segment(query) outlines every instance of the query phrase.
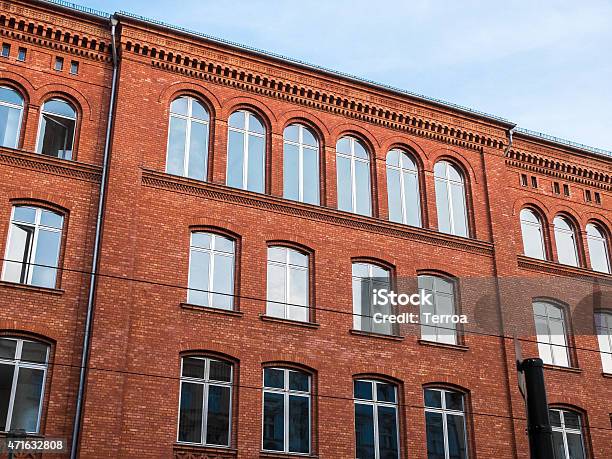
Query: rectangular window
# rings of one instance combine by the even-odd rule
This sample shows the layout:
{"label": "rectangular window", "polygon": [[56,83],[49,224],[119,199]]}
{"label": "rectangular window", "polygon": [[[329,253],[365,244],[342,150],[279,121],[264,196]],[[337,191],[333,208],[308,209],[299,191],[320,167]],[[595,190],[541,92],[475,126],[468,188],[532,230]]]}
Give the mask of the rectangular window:
{"label": "rectangular window", "polygon": [[178,438],[178,442],[192,443],[213,446],[230,446],[232,386],[233,368],[231,364],[224,361],[194,356],[182,358]]}
{"label": "rectangular window", "polygon": [[64,60],[63,58],[58,56],[55,60],[54,69],[57,71],[62,71],[63,69]]}
{"label": "rectangular window", "polygon": [[601,205],[602,201],[601,200],[601,196],[599,192],[595,192],[594,195],[595,199],[595,203],[598,205]]}
{"label": "rectangular window", "polygon": [[451,322],[438,324],[434,321],[436,317],[449,316],[455,314],[455,301],[454,286],[453,282],[437,276],[426,275],[418,276],[418,282],[419,292],[422,288],[426,294],[431,294],[431,305],[424,301],[420,306],[421,338],[424,340],[449,344],[457,344],[457,334],[456,325]]}
{"label": "rectangular window", "polygon": [[21,46],[18,50],[18,55],[17,60],[20,61],[25,62],[27,54],[27,49],[22,47]]}
{"label": "rectangular window", "polygon": [[3,42],[2,48],[2,52],[1,56],[3,57],[7,57],[7,59],[10,55],[10,48],[11,48],[10,44],[4,43]]}
{"label": "rectangular window", "polygon": [[311,442],[311,377],[306,373],[300,371],[282,368],[265,368],[264,373],[262,444],[263,450],[290,453],[309,454]]}
{"label": "rectangular window", "polygon": [[591,191],[589,190],[585,190],[585,202],[591,202],[592,200]]}
{"label": "rectangular window", "polygon": [[229,310],[233,309],[234,285],[234,274],[235,246],[234,241],[226,237],[215,234],[202,232],[194,232],[191,236],[191,243],[190,252],[188,303],[197,305]]}
{"label": "rectangular window", "polygon": [[603,373],[612,374],[612,312],[597,312],[595,315],[595,319],[596,331],[598,339],[601,356]]}
{"label": "rectangular window", "polygon": [[71,61],[70,72],[73,75],[77,75],[79,70],[79,62],[77,61]]}
{"label": "rectangular window", "polygon": [[6,281],[49,288],[55,288],[63,223],[63,216],[54,212],[39,208],[23,206],[15,206],[13,212],[6,252],[2,279]]}
{"label": "rectangular window", "polygon": [[558,182],[553,182],[553,192],[558,195],[559,193],[560,195],[560,186]]}
{"label": "rectangular window", "polygon": [[586,457],[582,435],[581,416],[575,412],[564,410],[550,409],[550,417],[553,434],[553,446],[555,458],[564,459],[585,459]]}
{"label": "rectangular window", "polygon": [[388,301],[386,305],[380,304],[375,304],[373,298],[375,293],[374,290],[390,290],[391,286],[390,271],[376,265],[368,263],[353,263],[352,268],[352,280],[354,323],[354,329],[362,331],[390,335],[394,333],[392,324],[388,322],[379,323],[373,320],[374,316],[379,313],[384,315],[388,315],[392,313],[392,307]]}
{"label": "rectangular window", "polygon": [[521,180],[521,185],[525,187],[528,186],[528,178],[526,174],[521,174],[520,177],[521,177],[520,182]]}
{"label": "rectangular window", "polygon": [[442,389],[424,389],[425,406],[426,431],[428,459],[468,459],[467,437],[465,417],[464,398],[461,393]]}
{"label": "rectangular window", "polygon": [[309,321],[309,259],[308,255],[289,248],[277,246],[268,248],[267,298],[267,314],[270,316],[305,322]]}
{"label": "rectangular window", "polygon": [[563,185],[563,190],[564,196],[570,196],[570,190],[568,185],[566,184]]}
{"label": "rectangular window", "polygon": [[537,177],[533,176],[531,178],[531,186],[534,188],[538,188],[538,182]]}
{"label": "rectangular window", "polygon": [[563,311],[561,307],[550,303],[542,302],[534,302],[533,306],[539,353],[540,357],[545,364],[568,367],[570,363],[567,341],[567,334]]}

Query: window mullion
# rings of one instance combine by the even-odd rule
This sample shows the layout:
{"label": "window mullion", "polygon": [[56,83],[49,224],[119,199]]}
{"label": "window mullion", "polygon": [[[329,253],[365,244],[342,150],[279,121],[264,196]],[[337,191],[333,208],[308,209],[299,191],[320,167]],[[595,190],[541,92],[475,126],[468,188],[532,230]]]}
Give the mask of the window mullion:
{"label": "window mullion", "polygon": [[213,301],[214,283],[213,285],[214,280],[215,258],[215,253],[212,247],[214,247],[214,243],[215,235],[211,240],[211,249],[209,250],[210,256],[210,261],[209,270],[208,277],[209,275],[208,284],[208,292],[206,292],[208,299],[208,304],[210,307],[214,307],[212,301]]}
{"label": "window mullion", "polygon": [[[298,148],[298,176],[299,198],[300,202],[304,202],[304,157],[303,159],[304,153],[304,147],[301,143]],[[301,130],[300,133],[301,136]]]}
{"label": "window mullion", "polygon": [[243,112],[244,118],[244,126],[243,137],[244,135],[243,144],[243,169],[242,173],[243,175],[242,179],[243,189],[248,189],[248,172],[249,150],[248,146],[249,136],[249,123],[250,117],[247,112]]}
{"label": "window mullion", "polygon": [[289,370],[283,370],[284,374],[284,408],[283,406],[284,414],[284,450],[285,452],[289,452],[289,390]]}
{"label": "window mullion", "polygon": [[[379,436],[378,413],[378,406],[376,402],[372,402],[373,412],[374,434],[375,459],[380,459],[380,441]],[[373,387],[373,394],[375,399],[376,384]]]}
{"label": "window mullion", "polygon": [[289,320],[289,303],[291,283],[290,278],[291,280],[290,269],[288,260],[289,256],[289,252],[286,248],[286,256],[284,268],[285,272],[285,289],[284,300],[285,318]]}

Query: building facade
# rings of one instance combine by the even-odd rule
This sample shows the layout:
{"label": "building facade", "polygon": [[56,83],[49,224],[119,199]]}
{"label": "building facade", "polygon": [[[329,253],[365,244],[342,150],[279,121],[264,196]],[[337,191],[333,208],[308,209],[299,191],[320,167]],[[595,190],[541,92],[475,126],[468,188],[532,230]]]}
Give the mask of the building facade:
{"label": "building facade", "polygon": [[[23,428],[31,438],[73,438],[85,334],[90,340],[77,443],[79,457],[271,458],[300,456],[327,458],[529,458],[524,405],[517,378],[515,342],[521,343],[522,355],[543,358],[555,445],[559,458],[612,458],[612,213],[612,154],[517,129],[511,122],[124,14],[114,14],[117,58],[113,54],[110,16],[58,2],[4,0],[0,14],[3,47],[0,64],[0,251],[3,255],[0,294],[0,435]],[[374,314],[393,312],[366,299],[373,288],[402,288],[428,291],[435,300],[426,313],[466,315],[468,323],[393,324],[374,321]],[[98,272],[90,303],[90,284],[96,250]],[[102,214],[97,213],[102,189],[105,195]],[[91,330],[87,330],[88,305],[92,306]]]}

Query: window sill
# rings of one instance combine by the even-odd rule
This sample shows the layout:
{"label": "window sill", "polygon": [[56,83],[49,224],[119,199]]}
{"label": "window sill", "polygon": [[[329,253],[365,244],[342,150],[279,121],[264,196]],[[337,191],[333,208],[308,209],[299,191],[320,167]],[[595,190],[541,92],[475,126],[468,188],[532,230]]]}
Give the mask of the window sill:
{"label": "window sill", "polygon": [[602,376],[605,378],[612,378],[612,373],[602,372]]}
{"label": "window sill", "polygon": [[354,329],[349,329],[349,333],[356,336],[368,337],[388,340],[400,342],[404,340],[404,336],[393,335],[381,334],[383,333],[370,332]]}
{"label": "window sill", "polygon": [[289,319],[280,318],[263,314],[260,314],[261,321],[278,323],[305,328],[316,329],[320,327],[320,323],[309,322],[305,322]]}
{"label": "window sill", "polygon": [[237,455],[237,450],[229,447],[210,446],[176,442],[173,446],[174,457],[188,457],[194,459],[207,459],[212,457],[220,459],[226,459],[235,458]]}
{"label": "window sill", "polygon": [[567,367],[555,365],[547,364],[542,365],[545,369],[557,371],[568,372],[577,374],[581,374],[583,371],[582,369],[573,367]]}
{"label": "window sill", "polygon": [[188,303],[180,303],[180,308],[190,310],[201,312],[217,314],[224,315],[232,317],[241,317],[245,314],[242,311],[228,310],[206,306],[197,305]]}
{"label": "window sill", "polygon": [[55,295],[63,295],[65,291],[61,289],[42,287],[36,286],[6,281],[0,281],[0,286],[22,290],[32,291],[34,292],[45,293]]}
{"label": "window sill", "polygon": [[293,458],[297,457],[300,458],[306,458],[315,459],[319,457],[316,455],[305,453],[291,453],[283,452],[265,451],[261,451],[259,457],[263,459],[268,459],[268,458],[272,459]]}
{"label": "window sill", "polygon": [[469,347],[465,345],[444,343],[426,340],[424,339],[419,339],[418,342],[421,345],[429,346],[447,349],[455,350],[465,352],[469,351]]}

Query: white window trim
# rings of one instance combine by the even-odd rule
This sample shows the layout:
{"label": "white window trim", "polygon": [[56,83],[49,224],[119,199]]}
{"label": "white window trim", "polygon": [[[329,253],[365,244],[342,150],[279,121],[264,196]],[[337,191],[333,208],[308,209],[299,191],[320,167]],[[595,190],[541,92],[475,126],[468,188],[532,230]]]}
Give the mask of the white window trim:
{"label": "white window trim", "polygon": [[[5,280],[7,267],[10,262],[16,262],[19,260],[9,260],[9,250],[12,245],[12,241],[14,229],[14,225],[18,224],[28,226],[34,228],[30,252],[27,261],[26,271],[27,275],[24,282],[13,282],[25,285],[32,285],[32,279],[34,264],[34,259],[37,250],[39,234],[41,228],[46,231],[60,233],[60,241],[57,248],[56,258],[57,262],[55,267],[51,266],[43,266],[50,268],[55,269],[56,273],[55,284],[51,289],[57,285],[57,274],[59,271],[59,256],[62,243],[61,239],[63,230],[64,218],[62,216],[62,228],[56,228],[43,225],[40,223],[43,210],[48,210],[42,208],[25,205],[18,205],[12,207],[9,233],[6,246],[5,253],[2,276],[2,280]],[[27,207],[35,210],[35,222],[33,223],[15,221],[15,209],[19,207]]]}
{"label": "white window trim", "polygon": [[[400,196],[402,212],[402,224],[408,224],[408,212],[405,191],[405,182],[404,173],[408,173],[416,177],[417,209],[415,209],[418,219],[418,227],[422,227],[421,202],[418,169],[415,162],[412,161],[416,169],[414,170],[404,167],[404,160],[405,156],[411,157],[408,153],[401,149],[393,149],[398,152],[399,160],[399,166],[397,166],[386,164],[387,169],[390,169],[399,172],[400,182]],[[389,190],[387,190],[388,194]]]}
{"label": "white window trim", "polygon": [[446,408],[446,393],[459,393],[461,392],[432,388],[426,388],[425,390],[437,391],[441,393],[441,408],[427,407],[424,408],[425,412],[438,413],[442,415],[443,423],[443,432],[444,442],[445,458],[450,459],[450,454],[448,442],[448,425],[447,416],[450,415],[460,416],[463,418],[464,428],[464,438],[466,455],[466,459],[470,458],[467,430],[467,425],[465,413],[465,395],[462,394],[463,411],[455,410]]}
{"label": "white window trim", "polygon": [[207,141],[206,150],[204,153],[204,162],[203,181],[207,182],[210,138],[210,126],[209,121],[193,117],[193,102],[195,101],[201,104],[210,117],[210,115],[205,106],[198,100],[190,96],[182,96],[173,100],[173,102],[181,98],[186,98],[188,103],[188,115],[185,115],[174,113],[170,110],[168,129],[168,135],[166,153],[166,172],[168,172],[169,157],[170,149],[170,139],[172,118],[181,119],[186,121],[186,127],[184,143],[183,162],[183,177],[190,177],[189,172],[189,158],[191,154],[191,135],[192,123],[195,123],[203,125],[207,127]]}
{"label": "white window trim", "polygon": [[[315,151],[317,160],[317,177],[319,180],[317,184],[317,198],[316,202],[311,204],[320,205],[320,183],[319,160],[320,150],[319,143],[315,146],[304,144],[303,139],[303,131],[308,128],[301,124],[296,123],[288,126],[286,129],[292,126],[298,127],[298,142],[293,141],[291,140],[283,139],[284,144],[292,145],[298,147],[298,202],[304,202],[304,149]],[[313,133],[313,137],[315,137]]]}
{"label": "white window trim", "polygon": [[[566,367],[571,367],[572,364],[569,351],[569,339],[566,321],[566,317],[564,308],[554,304],[543,301],[538,301],[538,303],[546,305],[546,316],[536,314],[534,308],[534,321],[536,316],[542,318],[546,319],[547,335],[541,335],[537,334],[537,328],[536,330],[538,346],[544,345],[549,347],[552,361],[551,365]],[[550,325],[551,321],[560,322],[562,326],[565,346],[563,346],[552,343],[552,334]],[[567,365],[563,365],[555,362],[555,355],[553,351],[554,347],[563,347],[565,350],[567,361]],[[551,317],[549,313],[549,308],[557,308],[561,313],[561,319],[555,317]],[[549,342],[541,340],[541,336],[547,338]]]}
{"label": "white window trim", "polygon": [[[591,241],[594,241],[602,243],[604,252],[603,254],[606,261],[606,271],[603,272],[610,274],[611,272],[610,259],[607,239],[604,234],[602,230],[596,225],[590,223],[586,226],[592,225],[602,236],[589,235],[587,230],[586,234],[588,248],[590,257],[592,257],[591,248]],[[591,269],[593,269],[592,266],[592,258],[591,259]]]}
{"label": "white window trim", "polygon": [[[261,439],[262,451],[289,454],[299,456],[307,456],[311,454],[312,448],[312,376],[306,372],[282,367],[266,367],[262,373],[263,388],[262,401],[262,434]],[[264,431],[265,393],[269,392],[283,395],[284,439],[284,447],[283,451],[264,449]],[[304,453],[289,452],[289,401],[291,395],[303,397],[308,399],[308,425],[309,429],[308,442],[308,452]],[[284,375],[284,389],[274,388],[265,386],[265,369],[270,369],[283,371]],[[307,376],[309,388],[308,392],[293,390],[289,390],[289,374],[292,372],[302,373]]]}
{"label": "white window trim", "polygon": [[[365,281],[369,284],[369,291],[372,291],[374,286],[374,279],[378,279],[381,278],[373,275],[374,268],[383,269],[387,274],[387,289],[391,290],[391,272],[388,268],[365,261],[354,261],[351,265],[351,269],[356,264],[366,265],[368,269],[368,277],[363,277],[352,275],[351,277],[352,281],[359,280],[361,283]],[[370,330],[365,330],[363,322],[365,318],[373,319],[373,315],[367,316],[363,310],[355,311],[355,305],[353,301],[353,307],[354,325],[355,329],[359,331],[372,332],[371,327]],[[370,314],[371,310],[372,304],[370,304]]]}
{"label": "white window trim", "polygon": [[[264,139],[264,148],[262,165],[261,165],[263,181],[263,193],[265,193],[266,187],[266,176],[265,171],[267,150],[266,133],[267,130],[260,118],[250,111],[246,110],[239,110],[230,114],[230,117],[236,113],[241,113],[244,117],[244,129],[230,126],[228,120],[228,131],[233,131],[242,134],[243,138],[243,160],[242,181],[242,185],[240,189],[249,190],[248,185],[249,148],[249,144],[248,140],[249,136],[259,137]],[[250,120],[251,116],[257,118],[265,129],[263,135],[249,130],[250,126]],[[226,183],[229,183],[229,163],[226,168]],[[227,158],[229,158],[230,144],[230,137],[228,132],[228,137]]]}
{"label": "white window trim", "polygon": [[[424,290],[432,294],[434,315],[438,315],[438,302],[437,300],[438,296],[446,296],[452,298],[453,314],[456,314],[457,308],[457,284],[451,280],[439,276],[428,274],[423,274],[422,277],[427,276],[433,278],[433,290],[425,289]],[[453,339],[454,343],[449,343],[457,345],[458,339],[458,332],[456,324],[448,323],[450,324],[443,324],[439,326],[435,324],[427,324],[421,326],[421,338],[427,340],[423,336],[423,326],[435,329],[435,342],[447,344],[444,340],[440,339],[441,333],[453,331]],[[438,284],[441,281],[450,283],[452,288],[452,293],[450,294],[440,291]]]}
{"label": "white window trim", "polygon": [[7,89],[11,90],[17,93],[22,99],[22,105],[18,105],[8,102],[0,100],[0,105],[13,109],[19,110],[19,118],[15,140],[13,147],[9,146],[5,148],[11,148],[16,149],[18,146],[20,138],[22,124],[23,120],[24,106],[24,101],[22,96],[19,92],[12,88],[8,86],[1,86]]}
{"label": "white window trim", "polygon": [[[308,257],[308,263],[311,261],[309,255],[297,250],[283,246],[269,246],[268,251],[272,248],[283,248],[285,253],[285,258],[284,262],[277,261],[268,259],[268,272],[270,264],[276,266],[283,268],[285,277],[284,284],[284,298],[282,304],[284,308],[284,314],[282,319],[300,321],[289,317],[289,307],[291,306],[295,307],[299,306],[308,308],[307,317],[304,322],[310,322],[310,283],[309,266],[304,267],[290,263],[290,252],[292,251]],[[307,277],[308,282],[306,286],[307,304],[303,306],[289,303],[291,284],[291,278],[290,274],[292,269],[305,272]],[[267,299],[268,302],[271,302],[277,305],[281,304],[277,301]]]}
{"label": "white window trim", "polygon": [[543,227],[540,219],[538,215],[530,209],[526,209],[533,213],[539,223],[534,223],[520,218],[523,247],[523,254],[527,256],[526,254],[525,239],[525,233],[524,228],[525,226],[537,229],[539,236],[540,247],[542,252],[542,256],[541,260],[547,260],[546,249],[544,242]]}
{"label": "white window trim", "polygon": [[[36,143],[35,152],[42,155],[42,130],[41,132],[43,118],[45,114],[55,116],[72,121],[74,121],[74,126],[72,136],[72,144],[69,157],[61,158],[57,158],[60,159],[72,160],[75,145],[77,124],[78,120],[78,115],[73,105],[67,101],[63,99],[59,98],[52,98],[45,101],[42,106],[41,111],[39,118],[37,139]],[[71,107],[75,112],[74,118],[50,112],[46,112],[44,109],[45,104],[54,100],[61,101]],[[63,151],[66,152],[65,148]]]}
{"label": "white window trim", "polygon": [[466,229],[466,235],[460,237],[469,237],[470,231],[467,212],[468,214],[465,184],[465,180],[458,181],[450,179],[449,168],[453,167],[462,178],[461,172],[453,165],[447,161],[442,161],[445,165],[445,177],[434,177],[436,182],[440,182],[444,184],[446,195],[447,193],[449,219],[450,227],[450,234],[454,235],[458,235],[455,227],[454,208],[454,203],[451,190],[451,184],[461,185],[463,202],[465,211],[464,214],[464,221]]}
{"label": "white window trim", "polygon": [[363,146],[369,159],[360,158],[355,155],[355,144],[358,140],[350,136],[346,137],[342,137],[349,140],[351,152],[350,154],[340,152],[336,150],[337,157],[341,157],[350,160],[351,182],[351,197],[352,207],[351,212],[357,214],[357,185],[355,169],[356,169],[356,162],[360,162],[366,164],[368,168],[368,199],[369,207],[368,212],[365,216],[372,216],[372,183],[370,159],[370,152]]}
{"label": "white window trim", "polygon": [[556,411],[560,414],[561,427],[556,426],[552,426],[553,431],[561,433],[563,439],[564,453],[566,458],[570,458],[569,449],[567,438],[567,433],[577,434],[580,436],[581,444],[584,457],[586,458],[586,454],[582,429],[582,417],[579,413],[573,412],[573,413],[577,414],[580,427],[579,429],[569,428],[565,426],[564,416],[567,410],[557,409],[551,409],[551,411]]}
{"label": "white window trim", "polygon": [[21,361],[22,348],[24,342],[36,342],[34,341],[8,337],[2,337],[5,339],[15,340],[17,343],[15,354],[15,359],[8,359],[0,358],[0,363],[14,366],[13,378],[9,401],[7,417],[5,426],[6,432],[10,431],[12,421],[14,405],[19,373],[19,369],[23,368],[43,370],[43,380],[39,403],[36,430],[28,433],[38,433],[40,428],[40,423],[42,412],[42,407],[45,394],[45,388],[47,377],[47,373],[49,353],[49,346],[46,345],[47,352],[44,364],[38,363]]}
{"label": "white window trim", "polygon": [[[386,407],[393,408],[395,412],[396,430],[396,440],[398,448],[398,459],[400,456],[400,438],[399,433],[400,427],[399,423],[398,402],[398,394],[397,385],[383,381],[372,379],[356,379],[355,382],[360,381],[372,383],[372,400],[354,398],[354,404],[368,405],[373,407],[374,446],[375,459],[380,459],[379,429],[378,414],[377,407]],[[393,387],[396,401],[395,403],[383,401],[378,401],[377,396],[377,383],[381,383],[390,385]],[[356,424],[356,418],[353,423]]]}
{"label": "white window trim", "polygon": [[[181,358],[180,375],[179,400],[179,415],[177,421],[177,442],[183,444],[229,448],[232,442],[232,418],[234,366],[232,363],[219,359],[194,355],[194,356],[187,355]],[[188,442],[179,440],[180,430],[181,400],[182,394],[183,382],[202,385],[204,386],[203,395],[203,409],[201,433],[202,442]],[[210,385],[224,387],[228,387],[230,395],[229,402],[228,445],[219,445],[206,442],[207,438],[208,411],[208,401],[209,389]],[[200,359],[205,361],[205,371],[204,378],[187,377],[183,376],[183,365],[186,358]],[[211,360],[223,362],[230,365],[230,382],[210,380],[210,364]]]}

